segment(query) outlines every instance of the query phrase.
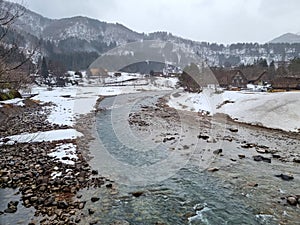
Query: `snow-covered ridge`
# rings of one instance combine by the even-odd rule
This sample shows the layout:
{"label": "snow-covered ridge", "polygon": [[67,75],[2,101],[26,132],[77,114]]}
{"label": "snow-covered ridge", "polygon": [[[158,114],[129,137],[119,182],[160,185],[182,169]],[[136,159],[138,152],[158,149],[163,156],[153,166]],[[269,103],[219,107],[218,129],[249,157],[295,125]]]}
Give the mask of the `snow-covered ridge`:
{"label": "snow-covered ridge", "polygon": [[[282,61],[282,52],[277,50],[271,45],[247,44],[240,46],[242,44],[230,45],[217,45],[204,42],[194,41],[172,35],[166,32],[156,32],[148,34],[140,33],[131,30],[120,24],[108,23],[85,17],[79,16],[70,18],[56,19],[49,19],[42,16],[27,9],[25,15],[19,18],[14,28],[21,34],[24,35],[29,33],[39,39],[50,40],[57,44],[61,41],[76,38],[80,46],[80,40],[86,41],[86,46],[83,48],[77,48],[74,46],[75,51],[96,52],[102,53],[103,49],[100,46],[104,44],[108,46],[120,45],[125,43],[143,40],[159,40],[168,41],[179,44],[183,44],[206,60],[210,66],[222,65],[232,57],[239,58],[238,63],[251,64],[256,60],[260,58],[266,59],[269,64],[272,60],[277,61]],[[300,53],[297,48],[287,45],[285,49],[286,52],[284,61],[287,61],[300,56]],[[298,38],[300,35],[293,34]],[[283,41],[289,43],[291,41]],[[235,62],[230,62],[235,65]],[[92,42],[95,41],[96,45]]]}
{"label": "snow-covered ridge", "polygon": [[300,35],[299,33],[295,34],[291,33],[287,33],[285,34],[284,34],[270,41],[270,43],[300,43]]}

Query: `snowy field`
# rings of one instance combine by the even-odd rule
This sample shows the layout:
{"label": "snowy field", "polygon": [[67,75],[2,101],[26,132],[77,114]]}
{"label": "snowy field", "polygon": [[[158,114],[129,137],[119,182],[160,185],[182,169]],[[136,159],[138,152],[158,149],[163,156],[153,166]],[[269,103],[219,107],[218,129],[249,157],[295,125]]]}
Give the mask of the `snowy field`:
{"label": "snowy field", "polygon": [[211,115],[218,113],[224,113],[230,116],[232,119],[254,125],[258,125],[270,128],[280,129],[285,131],[300,132],[300,92],[285,92],[277,93],[255,92],[242,92],[228,91],[218,94],[215,93],[211,90],[205,90],[200,94],[177,92],[179,93],[171,95],[168,105],[171,107],[181,110],[195,111],[196,112],[207,111]]}
{"label": "snowy field", "polygon": [[177,79],[173,78],[168,79],[164,78],[156,79],[157,83],[141,86],[103,86],[77,86],[58,88],[54,88],[50,91],[43,87],[37,87],[32,89],[32,93],[37,93],[38,95],[31,99],[43,102],[51,102],[55,104],[50,107],[51,111],[50,115],[48,117],[48,121],[53,124],[66,125],[73,126],[77,116],[91,112],[93,110],[97,100],[101,96],[112,96],[130,93],[134,93],[144,91],[167,90],[172,90],[177,82]]}

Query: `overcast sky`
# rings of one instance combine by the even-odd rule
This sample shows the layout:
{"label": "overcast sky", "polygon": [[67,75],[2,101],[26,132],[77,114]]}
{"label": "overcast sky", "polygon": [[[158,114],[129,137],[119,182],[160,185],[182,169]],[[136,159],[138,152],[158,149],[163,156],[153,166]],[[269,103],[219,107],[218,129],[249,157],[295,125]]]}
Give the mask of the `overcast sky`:
{"label": "overcast sky", "polygon": [[[122,24],[135,31],[148,33],[155,31],[167,31],[179,36],[199,41],[205,41],[222,43],[226,44],[236,42],[255,42],[264,43],[280,35],[288,32],[295,33],[300,32],[300,0],[22,0],[23,4],[31,10],[50,18],[60,18],[81,15],[86,16],[108,22],[117,22]],[[21,0],[11,0],[19,2]]]}

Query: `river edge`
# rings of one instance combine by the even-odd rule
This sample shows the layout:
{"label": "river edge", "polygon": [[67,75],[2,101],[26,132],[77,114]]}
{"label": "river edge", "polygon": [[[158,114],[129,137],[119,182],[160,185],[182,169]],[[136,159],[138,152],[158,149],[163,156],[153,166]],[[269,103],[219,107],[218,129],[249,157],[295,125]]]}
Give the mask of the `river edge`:
{"label": "river edge", "polygon": [[[90,216],[90,211],[85,215],[83,211],[87,202],[97,201],[97,198],[91,198],[83,200],[80,191],[84,189],[105,187],[105,185],[109,184],[109,180],[98,175],[98,171],[92,170],[88,163],[88,154],[85,144],[89,142],[88,133],[88,129],[84,129],[85,137],[74,139],[65,139],[50,141],[35,142],[6,144],[10,141],[5,139],[1,146],[1,161],[0,178],[1,190],[0,194],[2,198],[0,216],[0,224],[7,224],[86,224],[82,220]],[[49,103],[40,104],[31,100],[26,100],[26,105],[23,107],[12,107],[10,106],[6,109],[2,109],[3,113],[9,115],[9,120],[0,125],[7,126],[1,133],[4,136],[8,134],[16,134],[22,130],[27,129],[44,132],[45,131],[58,130],[62,131],[72,128],[81,128],[76,124],[80,123],[80,118],[76,119],[75,126],[58,125],[52,124],[46,120],[50,109],[46,109]],[[49,154],[59,146],[75,146],[75,152],[65,153],[63,158],[58,158]],[[85,127],[91,125],[88,121],[93,113],[83,114]],[[16,128],[10,124],[17,124]],[[31,122],[28,128],[28,122]]]}

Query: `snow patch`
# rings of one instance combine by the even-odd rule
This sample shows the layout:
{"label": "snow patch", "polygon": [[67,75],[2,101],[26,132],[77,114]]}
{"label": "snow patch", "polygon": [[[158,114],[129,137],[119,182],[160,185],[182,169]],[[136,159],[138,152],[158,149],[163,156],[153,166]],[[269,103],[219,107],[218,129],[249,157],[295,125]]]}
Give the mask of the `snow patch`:
{"label": "snow patch", "polygon": [[2,107],[1,105],[8,104],[14,105],[17,106],[21,106],[21,107],[25,106],[24,101],[23,103],[23,99],[19,98],[17,98],[9,100],[1,101],[0,102],[0,107]]}
{"label": "snow patch", "polygon": [[[68,164],[73,164],[76,162],[72,161],[78,159],[77,155],[76,154],[76,145],[72,144],[74,143],[69,143],[67,144],[61,144],[56,147],[53,151],[54,152],[49,153],[48,155],[57,159],[63,163]],[[67,158],[69,159],[66,159]]]}
{"label": "snow patch", "polygon": [[49,131],[32,133],[16,135],[5,137],[5,139],[8,139],[9,141],[4,143],[4,138],[1,138],[0,139],[0,146],[4,144],[11,145],[15,144],[16,143],[32,143],[47,142],[65,140],[72,140],[82,136],[84,135],[74,129],[61,129],[59,130],[53,130]]}

